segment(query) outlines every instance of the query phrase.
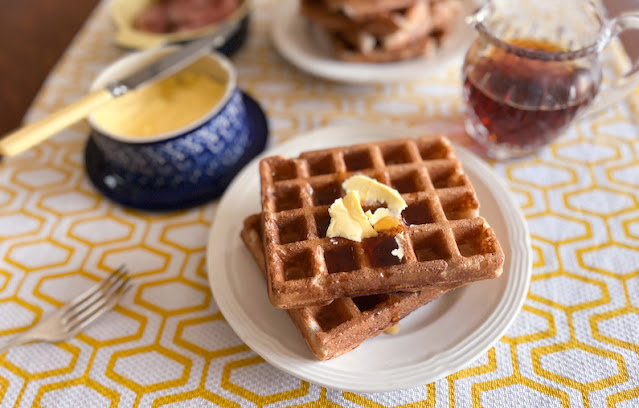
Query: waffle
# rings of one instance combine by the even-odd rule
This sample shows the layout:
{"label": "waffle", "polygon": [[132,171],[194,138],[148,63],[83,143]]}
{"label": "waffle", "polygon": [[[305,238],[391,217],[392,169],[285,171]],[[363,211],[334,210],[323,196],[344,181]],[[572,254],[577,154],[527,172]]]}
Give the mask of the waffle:
{"label": "waffle", "polygon": [[[448,287],[431,287],[418,292],[403,292],[336,299],[329,305],[287,310],[290,316],[314,355],[319,360],[326,360],[339,356],[359,346],[364,340],[376,336],[419,307],[426,304],[456,286]],[[241,237],[264,275],[266,275],[264,247],[262,240],[261,225],[261,218],[258,213],[245,219]]]}
{"label": "waffle", "polygon": [[300,13],[326,32],[332,45],[335,56],[345,61],[352,62],[378,63],[399,61],[424,56],[432,57],[441,44],[441,39],[449,32],[462,8],[460,0],[301,0]]}
{"label": "waffle", "polygon": [[409,8],[418,0],[323,0],[324,5],[331,11],[341,12],[353,20],[362,20],[369,19],[381,14],[395,10]]}
{"label": "waffle", "polygon": [[[294,159],[277,156],[265,158],[260,162],[261,196],[269,297],[272,304],[280,308],[296,308],[324,304],[341,297],[401,291],[414,291],[429,286],[459,284],[500,276],[504,255],[493,231],[478,213],[479,204],[472,186],[464,173],[449,141],[443,135],[416,139],[403,139],[307,152]],[[355,174],[363,174],[397,189],[409,206],[402,213],[406,226],[397,237],[401,242],[405,255],[401,261],[390,252],[398,247],[395,237],[386,234],[356,242],[342,238],[327,238],[325,234],[330,220],[328,209],[334,200],[343,196],[342,181]]]}
{"label": "waffle", "polygon": [[330,37],[331,42],[335,56],[340,59],[348,62],[377,63],[392,62],[406,60],[422,56],[432,56],[436,52],[438,42],[436,38],[430,36],[426,36],[415,39],[407,43],[402,47],[398,47],[391,49],[386,49],[379,46],[363,51],[360,42],[353,43],[353,39],[338,33],[332,33]]}
{"label": "waffle", "polygon": [[443,1],[433,2],[430,9],[433,30],[437,32],[445,32],[450,31],[451,26],[462,9],[462,5],[460,1],[456,0],[447,0]]}
{"label": "waffle", "polygon": [[[384,62],[411,58],[426,54],[428,50],[429,35],[432,25],[429,8],[425,0],[419,0],[414,5],[407,9],[391,13],[389,18],[375,19],[359,28],[355,26],[338,30],[330,31],[330,36],[342,42],[342,44],[334,44],[337,56],[346,60],[352,60],[352,58],[344,58],[343,50],[347,50],[352,53],[364,56],[367,62]],[[393,29],[391,22],[395,24]]]}
{"label": "waffle", "polygon": [[358,21],[354,21],[342,13],[329,10],[323,3],[316,0],[302,0],[300,13],[322,28],[332,33],[365,33],[383,42],[386,37],[390,43],[394,38],[411,36],[415,38],[431,29],[430,9],[426,0],[417,0],[408,8],[395,10],[379,14],[370,19]]}

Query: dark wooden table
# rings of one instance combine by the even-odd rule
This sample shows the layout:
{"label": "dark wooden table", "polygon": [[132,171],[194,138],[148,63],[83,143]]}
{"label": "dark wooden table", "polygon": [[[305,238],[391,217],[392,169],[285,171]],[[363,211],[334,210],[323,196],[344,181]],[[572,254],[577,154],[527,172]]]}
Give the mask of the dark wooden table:
{"label": "dark wooden table", "polygon": [[[47,75],[99,0],[0,0],[0,135],[19,126],[25,113]],[[639,9],[639,0],[604,0],[612,15],[627,9]],[[625,42],[630,54],[635,57],[639,55],[638,33],[634,33],[635,42],[628,35]]]}
{"label": "dark wooden table", "polygon": [[19,126],[24,115],[44,80],[99,0],[0,0],[0,135]]}

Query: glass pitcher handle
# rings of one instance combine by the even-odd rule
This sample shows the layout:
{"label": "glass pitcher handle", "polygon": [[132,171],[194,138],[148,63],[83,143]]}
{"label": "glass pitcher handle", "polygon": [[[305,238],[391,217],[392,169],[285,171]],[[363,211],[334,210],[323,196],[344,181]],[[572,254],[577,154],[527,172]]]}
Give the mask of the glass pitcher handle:
{"label": "glass pitcher handle", "polygon": [[[639,60],[634,60],[629,70],[614,82],[610,88],[602,90],[597,97],[592,105],[582,112],[579,116],[583,118],[599,112],[613,104],[621,100],[632,92],[639,84]],[[630,29],[639,30],[639,12],[628,12],[620,15],[611,21],[611,29],[610,38],[611,40],[617,37],[620,32]]]}

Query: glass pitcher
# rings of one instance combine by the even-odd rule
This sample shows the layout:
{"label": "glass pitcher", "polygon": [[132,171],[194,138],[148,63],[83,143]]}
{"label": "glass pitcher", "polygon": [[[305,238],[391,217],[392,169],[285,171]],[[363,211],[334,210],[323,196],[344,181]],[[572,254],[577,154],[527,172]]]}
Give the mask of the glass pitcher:
{"label": "glass pitcher", "polygon": [[467,52],[462,71],[464,87],[463,94],[466,107],[465,125],[468,134],[482,146],[487,156],[498,159],[522,156],[531,153],[556,138],[576,119],[606,107],[631,92],[639,82],[637,73],[623,75],[612,87],[599,93],[602,78],[601,51],[620,31],[631,28],[639,30],[639,13],[627,13],[609,21],[597,3],[587,0],[491,0],[467,20],[478,31],[478,36]]}

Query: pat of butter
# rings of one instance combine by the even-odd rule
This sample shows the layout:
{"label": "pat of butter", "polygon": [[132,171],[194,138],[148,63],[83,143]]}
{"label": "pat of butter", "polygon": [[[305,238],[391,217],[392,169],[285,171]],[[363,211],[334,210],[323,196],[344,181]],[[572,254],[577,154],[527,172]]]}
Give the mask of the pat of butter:
{"label": "pat of butter", "polygon": [[386,216],[374,224],[373,226],[376,231],[379,231],[390,230],[400,226],[401,224],[401,220],[397,218],[389,216]]}
{"label": "pat of butter", "polygon": [[379,208],[374,214],[367,210],[366,214],[370,222],[373,226],[376,231],[381,231],[393,229],[401,224],[401,220],[399,218],[392,216],[388,210],[384,208]]}
{"label": "pat of butter", "polygon": [[398,248],[391,250],[391,254],[395,256],[399,259],[402,260],[405,254],[404,251],[404,244],[405,244],[403,236],[401,234],[397,234],[399,235],[395,236],[395,240],[398,246]]}
{"label": "pat of butter", "polygon": [[380,219],[387,215],[391,215],[399,218],[401,212],[408,206],[398,191],[369,177],[361,175],[355,175],[344,181],[342,185],[345,192],[358,191],[361,199],[366,204],[371,205],[377,202],[382,203],[387,205],[390,214],[380,215],[378,219]]}
{"label": "pat of butter", "polygon": [[181,72],[137,90],[132,91],[111,101],[104,107],[96,111],[93,115],[95,122],[105,130],[116,135],[125,137],[138,138],[153,136],[174,131],[189,125],[206,115],[221,99],[225,93],[226,87],[224,83],[218,81],[207,75],[186,71]]}
{"label": "pat of butter", "polygon": [[333,203],[329,209],[329,213],[331,220],[327,232],[327,237],[342,237],[359,242],[364,238],[377,236],[377,233],[367,218],[361,206],[359,195],[357,191],[352,191],[343,198],[339,198]]}
{"label": "pat of butter", "polygon": [[[378,236],[378,231],[393,229],[401,223],[399,216],[406,205],[405,201],[397,191],[380,183],[376,180],[362,175],[356,175],[344,181],[342,185],[347,194],[344,198],[337,199],[329,209],[331,220],[327,232],[327,237],[341,237],[360,242],[365,238]],[[377,202],[386,203],[389,208],[379,208],[373,213],[369,210],[365,214],[361,206],[362,201],[371,204]],[[401,248],[394,250],[393,254],[401,259],[404,256],[400,241],[396,239]]]}
{"label": "pat of butter", "polygon": [[376,213],[372,213],[370,210],[365,213],[371,224],[375,225],[376,224],[383,219],[389,217],[393,217],[393,214],[386,208],[379,208],[374,212]]}

